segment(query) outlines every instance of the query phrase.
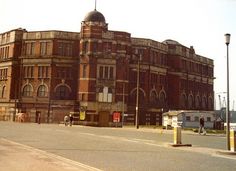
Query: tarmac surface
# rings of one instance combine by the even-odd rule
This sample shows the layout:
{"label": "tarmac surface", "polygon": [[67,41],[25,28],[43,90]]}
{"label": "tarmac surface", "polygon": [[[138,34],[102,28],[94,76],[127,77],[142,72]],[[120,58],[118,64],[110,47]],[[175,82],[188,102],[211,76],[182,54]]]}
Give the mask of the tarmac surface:
{"label": "tarmac surface", "polygon": [[90,166],[85,165],[81,163],[64,158],[60,156],[49,153],[21,144],[1,138],[0,141],[0,171],[55,171],[100,171],[100,170]]}
{"label": "tarmac surface", "polygon": [[[5,138],[0,138],[0,171],[100,171],[100,169],[83,164],[77,161],[71,160],[67,158],[29,146],[9,140]],[[172,148],[177,148],[181,150],[186,151],[198,153],[207,154],[214,156],[218,156],[222,158],[228,158],[231,160],[236,160],[236,153],[218,149],[210,148],[199,146],[190,148],[186,147],[169,147]],[[173,134],[173,130],[168,130],[146,129],[141,129],[137,130],[144,132],[157,132],[161,134]],[[190,131],[182,131],[183,134],[190,134],[194,135],[199,136],[199,135]],[[130,128],[121,128],[124,129],[136,131],[136,129]],[[206,135],[209,136],[226,136],[224,135]],[[168,146],[167,144],[159,146]]]}

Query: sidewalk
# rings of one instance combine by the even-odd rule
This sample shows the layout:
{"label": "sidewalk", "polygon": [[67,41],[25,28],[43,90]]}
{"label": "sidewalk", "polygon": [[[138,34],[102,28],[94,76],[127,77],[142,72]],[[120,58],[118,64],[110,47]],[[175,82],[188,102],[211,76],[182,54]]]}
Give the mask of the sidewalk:
{"label": "sidewalk", "polygon": [[83,164],[78,162],[77,162],[49,153],[27,146],[14,142],[4,139],[0,139],[0,170],[13,171],[100,171],[100,170]]}

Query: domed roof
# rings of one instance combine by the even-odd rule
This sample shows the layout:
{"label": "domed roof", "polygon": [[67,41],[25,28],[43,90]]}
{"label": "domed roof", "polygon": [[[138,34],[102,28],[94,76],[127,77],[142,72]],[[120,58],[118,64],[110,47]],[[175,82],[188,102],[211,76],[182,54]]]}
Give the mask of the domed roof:
{"label": "domed roof", "polygon": [[168,39],[162,42],[168,44],[181,45],[180,43],[176,41],[171,39]]}
{"label": "domed roof", "polygon": [[101,13],[97,11],[96,12],[96,8],[95,10],[90,12],[85,16],[84,21],[87,22],[104,22],[105,24],[105,18],[102,13]]}

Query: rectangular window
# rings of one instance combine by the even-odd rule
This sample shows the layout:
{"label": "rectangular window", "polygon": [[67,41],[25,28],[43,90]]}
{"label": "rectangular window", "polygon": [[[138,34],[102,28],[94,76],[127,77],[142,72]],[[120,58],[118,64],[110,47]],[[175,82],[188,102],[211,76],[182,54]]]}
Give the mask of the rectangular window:
{"label": "rectangular window", "polygon": [[104,78],[106,78],[107,80],[108,76],[108,66],[105,66]]}
{"label": "rectangular window", "polygon": [[86,65],[83,65],[82,78],[86,78],[86,69],[87,69]]}
{"label": "rectangular window", "polygon": [[6,80],[7,79],[7,75],[8,69],[6,68],[4,69],[0,69],[0,79],[2,80]]}
{"label": "rectangular window", "polygon": [[33,66],[26,66],[23,68],[24,72],[24,78],[33,78]]}
{"label": "rectangular window", "polygon": [[6,38],[7,43],[10,42],[10,33],[7,33],[7,40]]}
{"label": "rectangular window", "polygon": [[84,46],[83,49],[84,47],[84,51],[86,54],[89,50],[89,46],[88,42],[84,42]]}
{"label": "rectangular window", "polygon": [[58,43],[58,55],[61,55],[62,57],[63,53],[63,43],[59,42],[61,43]]}
{"label": "rectangular window", "polygon": [[49,67],[47,66],[39,66],[38,69],[38,78],[48,78],[48,71]]}
{"label": "rectangular window", "polygon": [[100,66],[99,69],[99,78],[101,78],[102,80],[103,76],[103,66]]}
{"label": "rectangular window", "polygon": [[94,42],[93,47],[93,52],[97,52],[97,43]]}
{"label": "rectangular window", "polygon": [[34,55],[35,43],[33,42],[28,42],[30,43],[26,43],[26,55]]}
{"label": "rectangular window", "polygon": [[211,122],[211,117],[207,117],[207,122]]}
{"label": "rectangular window", "polygon": [[47,42],[41,42],[40,45],[40,54],[42,55],[46,55],[47,53]]}
{"label": "rectangular window", "polygon": [[191,121],[191,117],[190,116],[186,116],[186,121]]}
{"label": "rectangular window", "polygon": [[195,116],[194,119],[195,122],[198,122],[199,121],[199,117],[197,116]]}
{"label": "rectangular window", "polygon": [[110,74],[109,78],[112,79],[113,79],[113,67],[110,67],[110,71],[109,76]]}

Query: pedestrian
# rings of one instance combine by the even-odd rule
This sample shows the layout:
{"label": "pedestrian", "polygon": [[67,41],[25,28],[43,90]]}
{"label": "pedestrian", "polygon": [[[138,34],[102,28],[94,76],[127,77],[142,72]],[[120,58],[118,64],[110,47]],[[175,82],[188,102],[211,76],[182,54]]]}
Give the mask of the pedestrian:
{"label": "pedestrian", "polygon": [[42,123],[41,122],[41,112],[39,112],[38,115],[38,124]]}
{"label": "pedestrian", "polygon": [[66,114],[64,117],[64,123],[66,127],[68,124],[69,118]]}
{"label": "pedestrian", "polygon": [[199,128],[198,132],[200,135],[202,131],[203,135],[206,135],[206,132],[204,128],[204,117],[202,114],[199,121]]}
{"label": "pedestrian", "polygon": [[72,126],[73,122],[73,115],[71,113],[69,116],[70,122],[70,126]]}

